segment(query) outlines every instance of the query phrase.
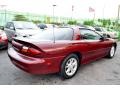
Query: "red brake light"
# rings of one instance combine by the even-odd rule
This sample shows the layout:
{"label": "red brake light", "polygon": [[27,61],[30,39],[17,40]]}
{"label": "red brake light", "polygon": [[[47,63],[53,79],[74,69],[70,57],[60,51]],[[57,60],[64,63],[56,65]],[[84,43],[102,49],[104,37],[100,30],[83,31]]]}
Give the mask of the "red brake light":
{"label": "red brake light", "polygon": [[29,48],[28,51],[28,53],[34,54],[35,55],[40,54],[40,51],[36,49],[32,48]]}
{"label": "red brake light", "polygon": [[34,48],[23,46],[21,52],[29,56],[35,57],[40,54],[42,53],[38,50]]}

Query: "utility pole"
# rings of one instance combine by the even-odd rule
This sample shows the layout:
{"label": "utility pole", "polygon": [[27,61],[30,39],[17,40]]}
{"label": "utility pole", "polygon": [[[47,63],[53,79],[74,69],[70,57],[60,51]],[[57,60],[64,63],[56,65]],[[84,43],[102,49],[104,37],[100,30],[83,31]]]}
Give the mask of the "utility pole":
{"label": "utility pole", "polygon": [[54,18],[55,18],[54,14],[54,10],[56,6],[54,3],[53,8],[53,21],[54,23]]}

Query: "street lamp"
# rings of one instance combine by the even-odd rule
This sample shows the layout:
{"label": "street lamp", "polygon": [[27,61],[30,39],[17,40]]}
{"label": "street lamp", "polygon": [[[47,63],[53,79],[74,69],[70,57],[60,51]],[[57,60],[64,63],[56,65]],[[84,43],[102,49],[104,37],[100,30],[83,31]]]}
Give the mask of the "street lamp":
{"label": "street lamp", "polygon": [[54,27],[54,8],[57,6],[55,4],[51,5],[53,6],[53,34],[54,44],[55,42],[55,38]]}
{"label": "street lamp", "polygon": [[54,9],[56,6],[54,3],[53,8],[53,24],[54,22],[54,17],[55,19],[54,14]]}
{"label": "street lamp", "polygon": [[[4,17],[5,17],[5,21],[4,22],[6,23],[6,8],[5,8],[7,5],[0,5],[0,7],[4,9]],[[4,8],[5,8],[5,9]]]}
{"label": "street lamp", "polygon": [[73,20],[73,15],[74,9],[74,5],[72,5],[72,11],[71,20]]}

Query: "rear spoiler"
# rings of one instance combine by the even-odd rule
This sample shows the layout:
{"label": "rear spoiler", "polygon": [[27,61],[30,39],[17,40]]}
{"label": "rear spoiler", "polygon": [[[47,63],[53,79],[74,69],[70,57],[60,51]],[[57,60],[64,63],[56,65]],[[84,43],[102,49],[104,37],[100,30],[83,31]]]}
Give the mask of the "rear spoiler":
{"label": "rear spoiler", "polygon": [[35,45],[35,44],[22,39],[14,38],[13,37],[12,44],[14,41],[23,45],[24,47],[24,45],[28,47],[31,47],[36,48],[36,49],[41,51],[44,52],[44,51]]}

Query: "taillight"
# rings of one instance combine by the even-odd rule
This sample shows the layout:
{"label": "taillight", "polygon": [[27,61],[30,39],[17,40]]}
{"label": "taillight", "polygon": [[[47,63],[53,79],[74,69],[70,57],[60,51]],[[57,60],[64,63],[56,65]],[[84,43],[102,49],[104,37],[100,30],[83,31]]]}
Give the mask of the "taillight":
{"label": "taillight", "polygon": [[42,53],[40,51],[36,49],[31,47],[23,46],[21,52],[29,56],[36,57],[37,57]]}
{"label": "taillight", "polygon": [[7,37],[5,33],[3,33],[0,35],[0,39],[5,40],[7,40]]}
{"label": "taillight", "polygon": [[29,53],[33,55],[37,55],[41,53],[39,50],[33,48],[29,48],[28,50],[28,54]]}
{"label": "taillight", "polygon": [[25,46],[23,46],[21,51],[24,53],[27,53],[29,48]]}

